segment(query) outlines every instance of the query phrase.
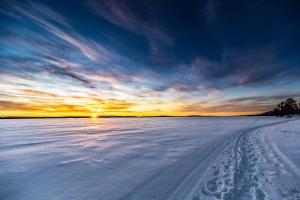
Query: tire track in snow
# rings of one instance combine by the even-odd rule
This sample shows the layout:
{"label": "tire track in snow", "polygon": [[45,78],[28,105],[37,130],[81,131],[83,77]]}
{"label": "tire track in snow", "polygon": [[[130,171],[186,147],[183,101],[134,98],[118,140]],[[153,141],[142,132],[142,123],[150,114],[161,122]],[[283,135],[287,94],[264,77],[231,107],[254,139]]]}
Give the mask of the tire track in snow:
{"label": "tire track in snow", "polygon": [[199,193],[192,198],[194,200],[239,200],[247,199],[260,200],[279,200],[283,199],[288,200],[300,200],[299,178],[296,174],[291,172],[290,168],[288,167],[289,163],[286,159],[281,159],[276,152],[273,144],[269,142],[267,132],[260,132],[260,129],[262,129],[280,124],[285,122],[281,122],[248,129],[241,132],[232,143],[223,153],[225,159],[217,160],[215,165],[206,176],[207,180],[202,186]]}

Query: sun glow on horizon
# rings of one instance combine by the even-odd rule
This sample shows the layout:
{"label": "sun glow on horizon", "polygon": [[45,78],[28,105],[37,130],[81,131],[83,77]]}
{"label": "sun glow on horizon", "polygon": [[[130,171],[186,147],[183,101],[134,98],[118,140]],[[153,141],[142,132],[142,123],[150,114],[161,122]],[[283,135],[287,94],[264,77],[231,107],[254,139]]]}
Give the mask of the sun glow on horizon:
{"label": "sun glow on horizon", "polygon": [[98,115],[96,113],[92,113],[91,116],[91,118],[95,118],[93,119],[98,118]]}

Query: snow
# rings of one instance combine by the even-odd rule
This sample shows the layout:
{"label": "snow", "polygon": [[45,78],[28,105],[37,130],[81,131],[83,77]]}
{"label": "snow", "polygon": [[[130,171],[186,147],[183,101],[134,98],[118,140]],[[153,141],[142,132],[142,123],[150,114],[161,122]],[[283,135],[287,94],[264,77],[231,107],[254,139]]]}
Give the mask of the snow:
{"label": "snow", "polygon": [[174,200],[248,199],[295,200],[300,200],[300,118],[254,117],[206,117],[194,118],[121,118],[77,119],[6,119],[0,120],[0,200],[42,200],[51,199],[60,200],[69,199],[80,200],[84,199],[117,200],[145,200],[149,199]]}

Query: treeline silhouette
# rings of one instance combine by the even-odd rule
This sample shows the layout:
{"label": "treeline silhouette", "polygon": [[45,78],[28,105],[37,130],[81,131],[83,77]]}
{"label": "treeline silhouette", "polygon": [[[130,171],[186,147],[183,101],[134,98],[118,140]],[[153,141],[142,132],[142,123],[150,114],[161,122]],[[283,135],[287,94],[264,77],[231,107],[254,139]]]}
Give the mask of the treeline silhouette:
{"label": "treeline silhouette", "polygon": [[281,102],[273,109],[272,114],[276,116],[286,116],[290,117],[296,114],[300,114],[300,101],[299,103],[295,100],[293,98],[289,98],[284,101]]}

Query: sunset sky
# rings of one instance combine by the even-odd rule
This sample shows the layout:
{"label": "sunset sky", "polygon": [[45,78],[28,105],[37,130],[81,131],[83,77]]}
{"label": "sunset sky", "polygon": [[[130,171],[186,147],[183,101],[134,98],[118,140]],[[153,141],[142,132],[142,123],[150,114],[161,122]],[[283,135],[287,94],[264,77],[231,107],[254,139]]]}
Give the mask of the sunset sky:
{"label": "sunset sky", "polygon": [[259,0],[255,1],[239,0],[211,0],[187,1],[163,0],[152,1],[144,0],[132,1],[107,0],[67,1],[59,0],[27,1],[0,0],[0,116],[109,116],[198,115],[236,115],[255,114],[270,110],[279,101],[287,97],[300,98],[300,1],[284,0]]}

